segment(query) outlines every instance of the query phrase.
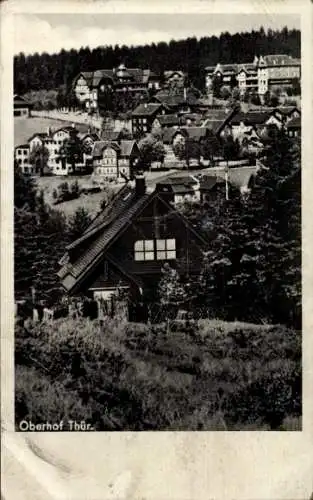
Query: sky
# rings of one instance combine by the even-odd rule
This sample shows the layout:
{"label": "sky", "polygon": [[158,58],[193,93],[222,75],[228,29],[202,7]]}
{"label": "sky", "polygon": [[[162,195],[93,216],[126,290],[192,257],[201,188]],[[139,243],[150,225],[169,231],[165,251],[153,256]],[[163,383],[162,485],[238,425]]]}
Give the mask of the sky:
{"label": "sky", "polygon": [[15,14],[14,25],[14,53],[23,52],[29,54],[46,52],[50,54],[59,52],[62,48],[66,50],[79,48],[88,46],[92,49],[104,45],[136,45],[149,44],[153,42],[176,40],[194,36],[198,38],[205,36],[218,36],[223,32],[233,33],[258,29],[262,26],[266,29],[280,29],[285,26],[300,29],[300,17],[290,14],[279,15],[275,14],[197,14],[111,14]]}

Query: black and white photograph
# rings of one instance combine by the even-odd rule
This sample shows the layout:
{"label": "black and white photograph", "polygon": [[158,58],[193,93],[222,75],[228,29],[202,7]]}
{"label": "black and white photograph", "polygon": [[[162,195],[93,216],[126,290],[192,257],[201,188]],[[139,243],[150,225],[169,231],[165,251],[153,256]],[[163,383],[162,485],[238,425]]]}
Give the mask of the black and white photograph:
{"label": "black and white photograph", "polygon": [[15,20],[13,101],[14,131],[14,221],[15,431],[302,431],[301,165],[301,42],[300,15],[226,14],[209,15],[187,14],[19,14]]}

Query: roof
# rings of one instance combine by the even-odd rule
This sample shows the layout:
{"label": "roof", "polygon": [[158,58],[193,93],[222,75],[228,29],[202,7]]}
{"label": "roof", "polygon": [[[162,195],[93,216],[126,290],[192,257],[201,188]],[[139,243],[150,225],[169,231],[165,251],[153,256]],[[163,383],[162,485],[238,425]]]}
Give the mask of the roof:
{"label": "roof", "polygon": [[162,107],[161,102],[160,104],[156,103],[143,103],[138,106],[132,111],[132,116],[140,117],[141,116],[150,116],[158,112]]}
{"label": "roof", "polygon": [[196,178],[190,175],[183,176],[177,176],[169,177],[160,182],[156,184],[156,190],[162,192],[164,187],[170,189],[170,192],[179,195],[183,195],[187,194],[194,193],[194,187],[200,182]]}
{"label": "roof", "polygon": [[121,140],[119,144],[120,146],[120,152],[121,156],[129,157],[131,155],[136,144],[136,141],[134,140]]}
{"label": "roof", "polygon": [[204,190],[206,191],[210,190],[218,184],[220,184],[224,183],[224,179],[221,179],[223,178],[217,176],[203,175],[200,180],[200,190]]}
{"label": "roof", "polygon": [[166,91],[162,90],[153,96],[153,99],[157,99],[160,102],[170,107],[178,107],[186,103],[189,105],[195,105],[199,103],[198,98],[190,87],[186,92],[186,101],[184,94],[184,89],[179,89],[174,93],[169,92],[171,91]]}
{"label": "roof", "polygon": [[169,114],[167,115],[157,115],[156,117],[162,126],[166,125],[170,126],[171,125],[179,125],[180,121],[178,115],[174,114]]}
{"label": "roof", "polygon": [[15,149],[22,148],[26,149],[24,148],[30,148],[29,144],[22,144],[14,147],[16,148]]}
{"label": "roof", "polygon": [[223,74],[232,74],[237,73],[238,69],[238,64],[218,64],[215,69],[215,73],[216,72],[220,71]]}
{"label": "roof", "polygon": [[182,77],[184,78],[185,77],[185,73],[183,71],[179,70],[168,70],[164,71],[164,77],[165,79],[169,79],[171,77],[175,74],[177,74]]}
{"label": "roof", "polygon": [[116,151],[120,150],[120,147],[118,143],[113,141],[104,141],[100,140],[102,141],[96,141],[94,144],[93,152],[92,153],[93,157],[97,157],[101,156],[104,149],[108,147],[110,147],[116,150]]}
{"label": "roof", "polygon": [[196,140],[200,140],[202,138],[206,137],[208,131],[206,127],[181,127],[183,128],[181,129],[186,131],[189,138],[198,141]]}
{"label": "roof", "polygon": [[[74,85],[81,74],[85,78],[87,85],[91,88],[98,87],[102,79],[110,79],[113,85],[123,84],[127,82],[133,81],[139,83],[147,83],[151,77],[154,78],[157,76],[150,69],[132,68],[127,68],[121,65],[119,68],[109,69],[99,69],[93,72],[80,72],[74,80]],[[122,77],[122,82],[120,81],[120,77]]]}
{"label": "roof", "polygon": [[187,184],[191,185],[199,183],[197,179],[191,175],[184,175],[182,176],[170,176],[165,179],[157,184],[162,185],[176,185]]}
{"label": "roof", "polygon": [[169,127],[163,129],[162,134],[163,143],[168,144],[170,144],[172,141],[173,137],[177,131],[177,128]]}
{"label": "roof", "polygon": [[244,123],[252,125],[263,124],[271,115],[271,113],[267,111],[261,112],[263,111],[250,111],[246,113],[240,111],[232,116],[230,120],[230,123],[234,125],[236,124],[240,124],[240,122],[244,122]]}
{"label": "roof", "polygon": [[38,133],[34,133],[28,140],[28,142],[29,142],[36,137],[38,137],[44,141],[44,140],[49,139],[49,137],[46,133],[36,132]]}
{"label": "roof", "polygon": [[206,119],[203,123],[203,127],[204,127],[210,130],[215,134],[219,133],[219,132],[227,122],[226,122],[225,118],[222,120],[214,120]]}
{"label": "roof", "polygon": [[199,125],[201,124],[203,120],[203,116],[202,114],[194,113],[188,113],[183,115],[182,115],[180,119],[181,123],[185,123],[188,119],[193,121],[196,124],[194,125]]}
{"label": "roof", "polygon": [[101,140],[114,141],[118,141],[121,131],[113,130],[107,129],[109,130],[102,130],[101,135]]}
{"label": "roof", "polygon": [[294,65],[299,65],[300,63],[299,59],[296,59],[292,58],[292,56],[284,54],[273,54],[271,55],[267,55],[263,56],[263,58],[267,66],[278,66],[296,64]]}
{"label": "roof", "polygon": [[90,138],[94,141],[99,141],[100,138],[99,137],[97,134],[82,132],[78,132],[78,134],[77,135],[80,140],[83,141],[88,138]]}
{"label": "roof", "polygon": [[81,275],[82,272],[86,272],[88,268],[94,261],[110,244],[123,228],[125,228],[139,209],[143,207],[151,195],[150,194],[146,194],[141,197],[131,204],[109,223],[103,227],[99,234],[90,245],[86,251],[71,265],[67,267],[67,271],[76,278]]}
{"label": "roof", "polygon": [[294,117],[286,124],[286,128],[301,128],[301,118],[299,117]]}
{"label": "roof", "polygon": [[20,96],[16,94],[14,96],[13,102],[14,100],[14,107],[19,106],[29,107],[33,107],[33,104],[28,101],[23,97]]}
{"label": "roof", "polygon": [[296,111],[300,114],[302,114],[301,113],[300,109],[296,106],[281,106],[277,108],[273,108],[276,110],[274,111],[278,111],[287,116]]}
{"label": "roof", "polygon": [[246,72],[248,74],[257,74],[257,66],[252,63],[247,63],[245,64],[238,64],[238,68],[237,69],[238,73],[242,71]]}

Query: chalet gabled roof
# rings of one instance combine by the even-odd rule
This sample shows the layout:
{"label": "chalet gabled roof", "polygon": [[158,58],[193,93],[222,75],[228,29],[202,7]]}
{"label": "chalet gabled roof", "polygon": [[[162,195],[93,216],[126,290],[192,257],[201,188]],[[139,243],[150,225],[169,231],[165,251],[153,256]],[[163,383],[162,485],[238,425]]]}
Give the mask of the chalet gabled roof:
{"label": "chalet gabled roof", "polygon": [[92,154],[94,158],[99,157],[102,155],[104,149],[109,147],[114,149],[115,151],[119,151],[120,149],[120,147],[118,143],[113,141],[97,141],[94,143],[94,147],[92,153]]}
{"label": "chalet gabled roof", "polygon": [[116,237],[125,227],[129,225],[134,215],[138,212],[140,208],[143,208],[150,196],[150,194],[146,194],[139,198],[126,210],[122,212],[118,218],[116,218],[99,232],[99,234],[89,246],[87,250],[71,265],[70,273],[76,278],[86,271],[90,265],[92,265],[94,260],[105,250],[109,248],[110,244],[114,241]]}

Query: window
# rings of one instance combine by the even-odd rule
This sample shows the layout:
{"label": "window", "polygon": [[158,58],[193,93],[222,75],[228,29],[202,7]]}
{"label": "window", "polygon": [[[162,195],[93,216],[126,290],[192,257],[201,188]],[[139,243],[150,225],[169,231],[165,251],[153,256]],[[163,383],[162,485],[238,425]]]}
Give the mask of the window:
{"label": "window", "polygon": [[162,260],[175,259],[176,257],[176,244],[175,239],[157,239],[156,242],[157,260]]}
{"label": "window", "polygon": [[135,243],[135,261],[160,260],[167,260],[176,259],[176,243],[175,239],[157,239],[156,241],[152,240],[140,240]]}
{"label": "window", "polygon": [[154,241],[152,240],[140,240],[135,242],[135,260],[138,261],[149,261],[154,260]]}

